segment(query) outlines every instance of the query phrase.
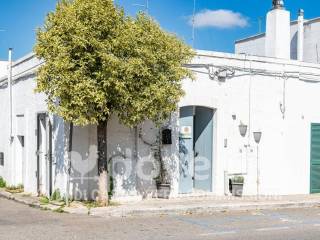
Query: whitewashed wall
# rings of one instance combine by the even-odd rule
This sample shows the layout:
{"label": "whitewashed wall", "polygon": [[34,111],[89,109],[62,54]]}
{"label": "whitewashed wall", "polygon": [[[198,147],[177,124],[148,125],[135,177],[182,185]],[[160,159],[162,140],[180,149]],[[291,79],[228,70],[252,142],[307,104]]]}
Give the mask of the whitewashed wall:
{"label": "whitewashed wall", "polygon": [[[256,145],[253,139],[252,131],[263,131],[260,149],[261,194],[309,194],[310,142],[310,125],[314,122],[320,122],[320,112],[314,104],[320,101],[320,78],[309,81],[304,80],[306,72],[320,74],[320,65],[265,58],[207,52],[199,52],[201,56],[194,59],[194,63],[207,64],[230,68],[237,67],[234,77],[227,78],[225,82],[210,79],[206,68],[195,69],[197,78],[195,82],[186,80],[184,84],[186,94],[180,105],[201,105],[216,109],[214,151],[213,175],[214,192],[221,196],[224,192],[224,182],[223,175],[224,171],[231,173],[245,173],[245,194],[256,194],[256,174],[257,170]],[[238,127],[240,121],[248,125],[249,134],[245,139],[240,136]],[[272,76],[263,73],[250,75],[248,72],[250,68],[276,72],[281,76]],[[285,105],[286,110],[284,116],[280,110],[280,104]],[[228,147],[224,148],[224,139],[228,139]],[[281,74],[285,74],[292,76],[287,79]],[[251,148],[245,148],[243,144],[249,144]],[[236,115],[236,120],[233,120],[232,115]],[[241,68],[247,69],[243,72]]]}
{"label": "whitewashed wall", "polygon": [[[120,201],[139,200],[152,197],[156,194],[155,178],[157,177],[159,164],[154,155],[158,148],[157,139],[159,135],[159,128],[149,121],[140,124],[137,128],[137,135],[135,129],[131,129],[120,124],[117,118],[114,115],[108,122],[107,136],[108,140],[107,144],[109,164],[110,168],[109,173],[113,178],[113,199]],[[88,127],[75,127],[73,138],[72,168],[70,193],[76,198],[94,199],[97,194],[98,185],[97,155],[96,126],[90,126]],[[170,127],[174,133],[172,145],[162,146],[162,155],[167,167],[169,180],[172,182],[172,195],[177,195],[178,188],[179,164],[177,152],[178,146],[178,130],[176,126],[177,114],[172,114],[172,119],[164,125]],[[65,188],[60,184],[59,188],[64,192]]]}
{"label": "whitewashed wall", "polygon": [[[320,112],[315,104],[320,101],[320,83],[316,76],[320,74],[320,65],[287,60],[199,51],[193,62],[201,67],[192,67],[196,74],[197,81],[184,80],[183,85],[186,95],[181,99],[179,106],[195,105],[206,106],[215,109],[214,122],[213,161],[213,193],[219,195],[224,195],[224,172],[245,174],[245,194],[256,194],[256,146],[251,132],[259,130],[263,132],[260,149],[261,194],[309,194],[310,142],[310,123],[315,122],[320,123]],[[147,122],[138,127],[138,134],[132,129],[122,126],[115,117],[111,117],[108,126],[108,155],[111,163],[114,180],[114,200],[136,200],[155,196],[155,183],[154,179],[157,165],[154,155],[155,148],[148,145],[155,143],[158,130],[152,123]],[[13,85],[14,111],[14,135],[24,134],[26,155],[25,174],[25,190],[36,194],[36,113],[46,111],[45,96],[34,93],[35,75],[27,74]],[[70,192],[76,198],[90,199],[95,197],[97,187],[96,144],[96,125],[85,127],[75,127],[73,141],[72,168]],[[2,114],[0,121],[0,151],[5,152],[5,168],[0,167],[0,174],[11,184],[18,184],[23,175],[16,172],[21,168],[9,149],[9,132],[8,93],[6,85],[0,88],[0,110]],[[50,117],[53,123],[54,175],[54,189],[59,189],[63,194],[66,190],[66,168],[68,137],[68,125],[56,116]],[[173,113],[171,119],[163,126],[170,127],[173,131],[173,145],[163,146],[162,151],[172,188],[172,197],[178,197],[179,171],[178,146],[178,113]],[[220,82],[209,77],[208,70],[203,64],[210,64],[216,71],[220,68],[236,69],[235,74]],[[31,57],[14,66],[14,76],[19,72],[27,73],[30,67],[40,63]],[[248,135],[244,138],[240,136],[238,128],[240,121],[248,125]],[[16,119],[16,114],[24,116],[22,121]],[[285,113],[281,112],[280,104],[285,107]],[[137,158],[135,152],[135,142],[137,142]],[[227,139],[227,148],[223,145]],[[249,143],[250,147],[243,147]],[[260,73],[254,73],[258,69]],[[13,145],[17,141],[16,136]]]}
{"label": "whitewashed wall", "polygon": [[[9,175],[8,174],[8,155],[7,145],[9,142],[9,137],[8,126],[7,124],[9,120],[8,111],[8,92],[4,89],[6,89],[6,85],[1,85],[6,83],[1,83],[0,92],[0,105],[1,119],[0,130],[1,134],[0,141],[0,152],[4,152],[5,164],[4,166],[0,166],[0,176],[5,177],[3,178],[8,179]],[[0,78],[1,78],[5,77],[7,70],[7,62],[3,61],[0,61]]]}
{"label": "whitewashed wall", "polygon": [[[24,181],[25,190],[28,192],[37,192],[36,175],[37,166],[36,153],[36,113],[42,111],[46,111],[45,97],[41,94],[37,94],[33,91],[36,85],[33,70],[40,62],[32,56],[34,55],[29,55],[13,63],[13,83],[12,88],[13,110],[13,135],[14,137],[11,149],[9,139],[10,135],[9,100],[9,91],[6,83],[0,89],[0,107],[1,113],[0,126],[1,136],[0,141],[1,147],[0,151],[4,151],[5,164],[4,169],[0,170],[0,175],[5,178],[9,185],[16,185],[20,184]],[[23,135],[25,138],[25,142],[24,153],[20,152],[18,135]],[[2,71],[2,75],[6,75],[7,71],[6,69]],[[23,153],[24,159],[20,158]]]}
{"label": "whitewashed wall", "polygon": [[[319,41],[320,33],[320,18],[309,20],[305,20],[304,27],[304,46],[303,61],[313,63],[320,63],[320,39]],[[265,56],[264,45],[265,47],[265,34],[260,34],[260,35],[249,37],[246,39],[236,41],[235,46],[235,53],[237,54],[244,53],[249,55],[260,56]],[[290,34],[291,36],[290,41],[291,57],[292,61],[297,59],[297,21],[291,21],[291,27]]]}
{"label": "whitewashed wall", "polygon": [[265,34],[260,34],[255,36],[254,36],[249,39],[247,39],[236,41],[235,46],[235,53],[238,54],[244,54],[260,56],[264,56],[265,54]]}
{"label": "whitewashed wall", "polygon": [[304,38],[304,61],[307,62],[320,63],[320,18],[319,18],[305,23],[304,28],[305,37]]}
{"label": "whitewashed wall", "polygon": [[[14,83],[12,87],[13,97],[13,132],[14,138],[11,149],[9,141],[9,92],[6,82],[0,89],[0,109],[2,118],[0,118],[0,151],[4,152],[5,166],[0,168],[0,176],[4,177],[9,185],[17,185],[24,182],[25,192],[37,193],[37,157],[36,153],[37,147],[36,131],[37,127],[37,113],[47,112],[45,96],[34,92],[36,84],[35,77],[35,71],[40,62],[31,54],[13,63],[13,75]],[[159,132],[157,127],[149,121],[138,126],[138,135],[135,135],[134,129],[130,129],[121,125],[116,118],[112,116],[108,125],[108,156],[112,167],[109,171],[114,173],[114,198],[120,200],[139,199],[154,196],[155,192],[155,182],[157,162],[154,158],[155,149],[144,142],[155,144]],[[73,137],[72,168],[70,182],[70,193],[72,197],[79,199],[91,199],[96,196],[97,184],[97,167],[96,163],[97,151],[97,139],[96,126],[81,127],[75,126]],[[66,193],[67,179],[68,145],[69,125],[57,116],[50,116],[53,127],[53,191],[59,189],[62,194]],[[170,176],[176,180],[173,188],[177,188],[177,174],[173,172],[178,170],[176,150],[177,144],[162,147],[164,160],[170,165],[169,172]],[[18,134],[25,137],[25,153],[20,153]],[[0,62],[0,76],[7,76],[7,62]],[[122,163],[126,163],[127,173],[125,177],[121,176]],[[135,141],[137,141],[137,157],[135,157]],[[21,158],[22,154],[26,157],[23,162]],[[174,135],[175,144],[178,140]],[[173,131],[178,131],[173,126]],[[141,172],[140,176],[137,171]]]}

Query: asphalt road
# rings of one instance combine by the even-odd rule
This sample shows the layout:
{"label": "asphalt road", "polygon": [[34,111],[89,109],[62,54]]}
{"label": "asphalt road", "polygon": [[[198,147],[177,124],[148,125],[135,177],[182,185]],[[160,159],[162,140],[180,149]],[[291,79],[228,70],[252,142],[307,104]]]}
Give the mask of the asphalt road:
{"label": "asphalt road", "polygon": [[254,239],[265,240],[316,240],[320,239],[320,209],[316,208],[310,209],[293,209],[240,212],[194,215],[129,218],[115,218],[111,219],[50,212],[36,209],[0,198],[0,240],[40,239],[42,240],[61,239],[65,240],[74,239],[86,240],[93,239],[103,239],[124,240],[128,239],[139,240],[149,239],[156,240],[160,239],[187,240],[191,239],[248,240]]}

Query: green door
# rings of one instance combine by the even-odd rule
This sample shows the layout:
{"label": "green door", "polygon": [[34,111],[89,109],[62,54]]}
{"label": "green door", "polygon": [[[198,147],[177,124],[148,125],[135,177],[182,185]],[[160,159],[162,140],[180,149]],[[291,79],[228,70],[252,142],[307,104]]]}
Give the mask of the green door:
{"label": "green door", "polygon": [[311,123],[311,148],[310,177],[310,192],[313,193],[320,193],[320,124]]}

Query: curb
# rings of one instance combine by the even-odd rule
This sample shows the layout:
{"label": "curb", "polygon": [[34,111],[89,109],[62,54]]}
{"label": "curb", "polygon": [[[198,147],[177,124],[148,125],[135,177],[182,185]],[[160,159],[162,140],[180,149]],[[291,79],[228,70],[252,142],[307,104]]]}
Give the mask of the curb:
{"label": "curb", "polygon": [[[88,215],[92,216],[108,218],[115,217],[127,217],[160,216],[166,215],[171,216],[191,214],[202,214],[204,213],[211,214],[219,212],[244,211],[263,210],[274,209],[274,210],[278,209],[311,208],[320,207],[320,198],[319,200],[309,201],[297,201],[295,202],[289,201],[266,203],[261,202],[260,204],[255,202],[244,203],[224,204],[204,206],[181,206],[181,205],[169,207],[158,207],[142,209],[129,209],[113,207],[105,208],[93,208],[89,211],[80,209],[77,210],[66,208],[63,210],[67,213],[81,215]],[[3,198],[38,209],[46,209],[49,207],[45,205],[43,207],[39,202],[35,202],[35,200],[27,199],[23,197],[16,196],[8,192],[0,190],[0,198]]]}
{"label": "curb", "polygon": [[25,199],[22,198],[24,197],[19,197],[13,196],[15,195],[8,192],[2,191],[0,191],[0,198],[2,198],[15,201],[15,202],[30,206],[31,207],[40,209],[41,207],[40,203],[32,201]]}
{"label": "curb", "polygon": [[161,216],[165,215],[170,216],[192,214],[201,214],[205,213],[210,214],[220,212],[243,211],[278,209],[311,208],[320,207],[320,201],[316,201],[312,202],[294,202],[296,203],[289,202],[281,203],[259,204],[248,204],[228,205],[214,206],[210,206],[180,207],[152,209],[140,209],[133,210],[119,209],[107,210],[91,209],[90,214],[91,216],[104,217],[130,217],[153,216]]}

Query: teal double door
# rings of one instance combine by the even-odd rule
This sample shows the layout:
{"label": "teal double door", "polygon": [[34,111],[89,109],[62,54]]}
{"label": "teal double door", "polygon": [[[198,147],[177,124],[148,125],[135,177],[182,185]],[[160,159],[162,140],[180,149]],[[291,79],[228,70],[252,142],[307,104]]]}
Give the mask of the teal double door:
{"label": "teal double door", "polygon": [[320,124],[316,123],[312,123],[311,126],[311,142],[310,171],[310,192],[313,193],[320,193]]}
{"label": "teal double door", "polygon": [[191,193],[195,189],[207,191],[212,191],[212,171],[213,141],[213,117],[214,113],[213,109],[199,106],[188,106],[180,108],[180,118],[179,153],[180,163],[179,170],[180,168],[179,191],[181,193]]}

